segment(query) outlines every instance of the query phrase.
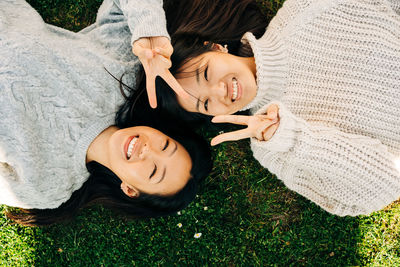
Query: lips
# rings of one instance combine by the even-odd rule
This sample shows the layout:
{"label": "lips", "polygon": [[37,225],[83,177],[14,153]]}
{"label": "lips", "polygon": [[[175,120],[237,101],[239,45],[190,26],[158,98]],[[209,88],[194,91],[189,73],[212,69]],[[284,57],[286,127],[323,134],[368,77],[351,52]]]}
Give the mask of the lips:
{"label": "lips", "polygon": [[234,102],[241,98],[242,92],[241,87],[239,83],[235,77],[233,77],[231,82],[229,86],[229,97],[232,102]]}
{"label": "lips", "polygon": [[125,144],[124,149],[124,150],[127,160],[129,160],[132,156],[133,155],[137,154],[138,149],[139,151],[140,143],[139,136],[130,136]]}

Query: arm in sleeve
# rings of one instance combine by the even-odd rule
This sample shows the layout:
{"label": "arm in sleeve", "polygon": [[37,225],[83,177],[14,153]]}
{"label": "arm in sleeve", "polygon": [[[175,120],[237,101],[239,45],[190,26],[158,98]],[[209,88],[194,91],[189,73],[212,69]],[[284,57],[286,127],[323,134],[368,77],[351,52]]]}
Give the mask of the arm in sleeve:
{"label": "arm in sleeve", "polygon": [[166,27],[166,19],[162,0],[114,0],[114,3],[119,6],[124,16],[127,20],[128,25],[132,34],[131,42],[132,44],[138,39],[142,37],[163,36],[169,37]]}
{"label": "arm in sleeve", "polygon": [[[396,156],[388,152],[387,148],[378,140],[363,136],[345,133],[333,128],[310,124],[295,116],[280,103],[274,103],[279,105],[280,126],[272,138],[268,141],[259,141],[253,137],[251,144],[254,156],[261,164],[283,181],[288,188],[297,192],[314,202],[329,212],[342,216],[349,215],[354,216],[362,214],[368,214],[383,208],[400,197],[400,167],[396,166]],[[256,113],[265,113],[268,105]]]}

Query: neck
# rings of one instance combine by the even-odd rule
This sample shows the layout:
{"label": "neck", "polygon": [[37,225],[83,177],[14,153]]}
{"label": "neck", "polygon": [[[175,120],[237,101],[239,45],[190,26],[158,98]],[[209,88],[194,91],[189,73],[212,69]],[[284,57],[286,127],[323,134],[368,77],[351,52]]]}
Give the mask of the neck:
{"label": "neck", "polygon": [[89,146],[86,156],[86,163],[90,162],[91,161],[95,161],[101,164],[106,167],[110,168],[109,160],[108,155],[109,155],[108,150],[108,146],[109,140],[112,134],[116,132],[118,128],[114,126],[111,126],[106,129],[97,136],[92,142]]}

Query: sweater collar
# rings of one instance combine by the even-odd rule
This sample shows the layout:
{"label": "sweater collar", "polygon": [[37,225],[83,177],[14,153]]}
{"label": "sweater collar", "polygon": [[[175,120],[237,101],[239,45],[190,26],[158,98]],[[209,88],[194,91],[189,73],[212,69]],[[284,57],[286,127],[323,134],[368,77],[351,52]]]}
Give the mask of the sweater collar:
{"label": "sweater collar", "polygon": [[241,43],[242,41],[243,46],[250,46],[254,55],[256,67],[256,73],[257,93],[253,100],[246,106],[242,110],[254,109],[266,104],[271,101],[280,99],[284,93],[286,72],[286,57],[284,52],[283,45],[279,38],[269,36],[267,33],[258,40],[255,37],[252,33],[248,32],[242,37]]}

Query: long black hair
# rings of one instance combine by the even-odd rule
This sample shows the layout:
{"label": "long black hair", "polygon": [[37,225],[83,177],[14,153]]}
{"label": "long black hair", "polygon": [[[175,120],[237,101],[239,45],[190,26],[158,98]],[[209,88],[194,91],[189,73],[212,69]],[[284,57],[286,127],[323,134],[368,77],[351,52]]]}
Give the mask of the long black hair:
{"label": "long black hair", "polygon": [[187,129],[184,124],[170,119],[159,111],[149,107],[145,90],[131,90],[126,97],[126,92],[121,91],[127,99],[116,114],[115,125],[121,128],[136,126],[147,126],[155,128],[177,141],[188,151],[192,161],[191,176],[186,185],[178,192],[171,196],[165,196],[142,193],[136,198],[129,198],[121,189],[121,180],[108,168],[94,161],[88,163],[87,168],[90,174],[87,181],[76,191],[72,195],[70,199],[57,208],[53,209],[7,209],[6,216],[10,219],[22,225],[37,226],[42,226],[70,220],[83,208],[96,204],[100,204],[113,210],[127,217],[140,218],[157,217],[172,214],[186,207],[195,197],[199,183],[209,174],[212,166],[210,149],[208,143],[197,134]]}
{"label": "long black hair", "polygon": [[[175,51],[171,57],[172,65],[170,72],[176,77],[189,74],[182,72],[181,67],[190,60],[205,53],[213,50],[213,44],[217,43],[223,45],[228,45],[229,49],[229,53],[240,56],[242,45],[240,40],[246,32],[250,32],[254,34],[256,38],[260,38],[265,32],[268,22],[267,18],[262,13],[256,1],[252,0],[174,0],[164,2],[164,8],[166,12],[168,30],[171,36],[171,42]],[[156,83],[157,89],[157,101],[162,108],[171,116],[180,118],[195,126],[199,122],[209,121],[210,117],[199,113],[185,111],[178,103],[177,98],[173,90],[161,79],[157,79]]]}

